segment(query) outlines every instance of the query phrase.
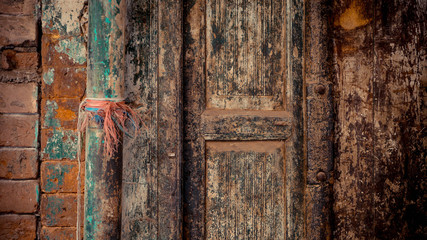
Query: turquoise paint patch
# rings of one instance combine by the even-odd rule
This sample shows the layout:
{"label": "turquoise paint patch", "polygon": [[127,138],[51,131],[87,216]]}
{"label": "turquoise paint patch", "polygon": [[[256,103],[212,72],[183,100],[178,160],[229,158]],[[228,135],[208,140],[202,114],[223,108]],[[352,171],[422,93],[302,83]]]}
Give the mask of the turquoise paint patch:
{"label": "turquoise paint patch", "polygon": [[48,169],[49,174],[47,177],[47,182],[44,187],[45,188],[44,190],[48,192],[59,191],[64,184],[65,182],[65,174],[70,173],[70,172],[73,167],[72,165],[59,163],[61,164],[51,164],[47,166],[47,171]]}
{"label": "turquoise paint patch", "polygon": [[108,17],[106,17],[105,22],[110,24],[111,22]]}
{"label": "turquoise paint patch", "polygon": [[83,39],[82,37],[72,37],[74,38],[60,40],[56,46],[55,44],[55,49],[57,52],[66,54],[69,58],[73,60],[74,63],[80,64],[84,64],[86,61],[86,52],[84,44]]}
{"label": "turquoise paint patch", "polygon": [[60,127],[60,122],[59,120],[55,118],[55,112],[58,108],[58,106],[56,102],[52,100],[47,100],[46,103],[45,110],[46,110],[44,122],[43,126],[46,127]]}
{"label": "turquoise paint patch", "polygon": [[48,138],[46,146],[43,150],[43,157],[49,159],[56,160],[60,160],[65,158],[68,159],[76,159],[77,149],[77,142],[78,138],[77,133],[72,130],[59,130],[56,129],[52,130],[52,136]]}
{"label": "turquoise paint patch", "polygon": [[57,215],[63,212],[64,204],[64,199],[61,199],[55,196],[48,196],[47,200],[46,209],[47,226],[55,226],[57,223]]}
{"label": "turquoise paint patch", "polygon": [[33,144],[33,146],[38,147],[39,130],[39,120],[36,120],[35,125],[35,138]]}
{"label": "turquoise paint patch", "polygon": [[43,80],[47,85],[51,85],[53,83],[54,79],[54,70],[53,68],[49,68],[43,75]]}
{"label": "turquoise paint patch", "polygon": [[94,41],[97,42],[97,31],[95,27],[94,32]]}
{"label": "turquoise paint patch", "polygon": [[39,203],[40,201],[40,192],[39,185],[37,185],[36,188],[36,202]]}

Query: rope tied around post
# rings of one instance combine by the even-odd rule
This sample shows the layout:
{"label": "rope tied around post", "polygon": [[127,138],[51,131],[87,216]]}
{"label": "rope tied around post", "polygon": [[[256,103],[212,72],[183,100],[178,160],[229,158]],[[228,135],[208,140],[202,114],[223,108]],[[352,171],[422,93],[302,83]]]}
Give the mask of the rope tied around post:
{"label": "rope tied around post", "polygon": [[[78,136],[78,149],[77,153],[78,165],[77,190],[77,216],[76,239],[79,240],[80,234],[81,202],[81,163],[82,137],[84,132],[88,126],[89,122],[93,121],[101,127],[105,133],[103,151],[106,157],[111,158],[118,150],[119,144],[121,140],[120,133],[122,132],[126,135],[131,138],[135,137],[139,129],[140,123],[144,124],[139,115],[126,104],[123,99],[107,98],[96,98],[91,99],[87,98],[81,102],[79,107],[77,128]],[[125,126],[131,124],[133,127],[132,135],[127,126]]]}

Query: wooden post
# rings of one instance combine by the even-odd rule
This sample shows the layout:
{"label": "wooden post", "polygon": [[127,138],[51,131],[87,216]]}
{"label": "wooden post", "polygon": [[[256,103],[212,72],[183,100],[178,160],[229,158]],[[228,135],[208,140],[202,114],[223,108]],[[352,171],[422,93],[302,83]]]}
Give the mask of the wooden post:
{"label": "wooden post", "polygon": [[[88,99],[101,99],[115,101],[123,100],[124,90],[124,37],[125,1],[115,0],[89,0],[89,25],[87,87],[86,93]],[[95,123],[89,123],[86,134],[86,148],[85,197],[84,206],[85,210],[84,227],[84,239],[120,239],[120,231],[121,174],[122,170],[121,146],[116,154],[112,157],[108,157],[104,152],[104,133],[102,128]]]}

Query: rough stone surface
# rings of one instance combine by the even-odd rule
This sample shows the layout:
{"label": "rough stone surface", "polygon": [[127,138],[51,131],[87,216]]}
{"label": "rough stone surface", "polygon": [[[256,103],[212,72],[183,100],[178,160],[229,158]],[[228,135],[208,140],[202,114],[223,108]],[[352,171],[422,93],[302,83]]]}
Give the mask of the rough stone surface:
{"label": "rough stone surface", "polygon": [[37,149],[18,149],[0,148],[0,178],[13,179],[23,179],[36,178],[38,170],[38,153]]}
{"label": "rough stone surface", "polygon": [[2,126],[2,130],[0,133],[0,146],[8,146],[31,147],[37,147],[38,123],[38,115],[0,115],[0,126]]}
{"label": "rough stone surface", "polygon": [[28,213],[33,213],[37,211],[39,196],[39,186],[36,180],[15,181],[7,180],[0,180],[0,212]]}
{"label": "rough stone surface", "polygon": [[1,239],[6,240],[32,240],[36,239],[36,217],[33,215],[20,215],[9,214],[5,215],[0,215],[0,235]]}
{"label": "rough stone surface", "polygon": [[14,84],[0,83],[0,113],[37,113],[38,110],[37,107],[38,89],[37,84],[33,83],[21,84]]}

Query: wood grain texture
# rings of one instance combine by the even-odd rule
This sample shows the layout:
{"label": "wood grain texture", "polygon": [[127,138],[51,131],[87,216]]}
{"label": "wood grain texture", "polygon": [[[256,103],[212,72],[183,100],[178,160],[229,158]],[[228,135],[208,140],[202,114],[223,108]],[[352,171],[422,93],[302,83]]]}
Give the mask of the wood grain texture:
{"label": "wood grain texture", "polygon": [[333,165],[333,117],[332,84],[333,76],[332,61],[333,54],[331,32],[331,23],[328,16],[332,16],[331,0],[324,0],[320,1],[305,1],[305,69],[306,129],[307,169],[306,206],[305,212],[307,224],[306,231],[306,239],[331,239],[332,235],[331,209],[332,195]]}
{"label": "wood grain texture", "polygon": [[207,108],[232,109],[245,109],[274,110],[283,109],[284,83],[283,75],[286,52],[284,47],[285,43],[285,1],[254,1],[240,0],[236,1],[218,0],[208,0],[206,10],[206,32],[207,100]]}
{"label": "wood grain texture", "polygon": [[284,239],[286,229],[284,215],[285,208],[284,201],[285,170],[284,165],[284,142],[265,141],[241,142],[213,142],[209,141],[206,145],[207,157],[207,170],[206,223],[207,239]]}
{"label": "wood grain texture", "polygon": [[423,96],[422,79],[425,79],[425,66],[426,5],[425,1],[337,1],[334,5],[334,34],[337,77],[335,97],[337,115],[336,134],[336,145],[334,197],[335,226],[334,235],[337,239],[426,239],[425,210],[425,186],[426,168],[425,164],[426,152],[422,137],[425,133],[422,114]]}
{"label": "wood grain texture", "polygon": [[126,86],[127,100],[132,107],[137,108],[143,119],[142,132],[134,139],[125,139],[124,150],[123,201],[123,208],[122,237],[128,239],[181,239],[181,197],[180,193],[181,165],[181,108],[181,84],[182,55],[181,48],[182,44],[181,13],[182,9],[180,1],[128,1],[127,48],[127,61]]}
{"label": "wood grain texture", "polygon": [[[303,6],[302,1],[185,1],[184,6],[184,139],[184,184],[183,189],[184,239],[207,239],[241,238],[262,233],[272,237],[279,228],[279,238],[302,238],[304,234],[304,218],[303,214],[304,192],[303,119],[302,105],[303,101]],[[263,207],[262,198],[246,199],[237,197],[234,201],[229,201],[227,196],[235,196],[238,191],[239,182],[230,183],[228,174],[207,174],[208,168],[219,169],[235,169],[231,171],[240,172],[245,161],[235,161],[239,159],[247,159],[250,153],[242,153],[241,157],[233,156],[228,165],[221,161],[210,161],[206,151],[212,140],[219,141],[228,141],[248,146],[254,141],[285,141],[285,155],[283,159],[286,179],[281,190],[284,194],[280,204],[286,210],[275,212],[285,226],[284,228],[261,227],[263,222],[251,216],[263,215],[274,216],[273,208]],[[246,161],[247,167],[252,171],[261,172],[262,164],[257,163],[261,156],[254,155],[254,161]],[[262,175],[246,176],[248,184],[259,185],[263,180]],[[216,207],[207,209],[208,199],[216,199]],[[229,183],[234,186],[229,192],[224,192],[223,187]],[[226,153],[219,153],[218,158],[230,159]],[[213,93],[224,99],[220,101],[211,98]],[[259,144],[255,149],[264,150],[266,144]],[[268,92],[269,84],[275,86],[272,93]],[[264,40],[262,34],[267,34],[272,39]],[[257,194],[261,189],[255,188],[251,194]],[[242,209],[245,203],[254,207]],[[270,44],[272,49],[262,49]],[[274,63],[265,63],[275,58]],[[249,233],[245,232],[244,228],[249,229]]]}

